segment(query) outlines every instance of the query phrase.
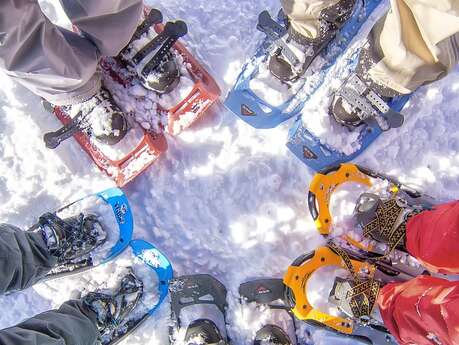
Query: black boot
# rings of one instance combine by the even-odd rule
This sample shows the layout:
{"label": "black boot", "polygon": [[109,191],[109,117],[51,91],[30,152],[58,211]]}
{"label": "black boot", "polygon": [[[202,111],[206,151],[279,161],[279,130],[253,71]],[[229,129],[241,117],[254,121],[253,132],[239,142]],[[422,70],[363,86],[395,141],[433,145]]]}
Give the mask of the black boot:
{"label": "black boot", "polygon": [[279,327],[275,325],[267,325],[260,329],[257,333],[253,345],[293,345],[289,337],[284,330]]}
{"label": "black boot", "polygon": [[194,321],[188,326],[185,337],[185,345],[227,345],[223,338],[218,328],[214,322],[210,320],[206,319],[199,319]]}
{"label": "black boot", "polygon": [[87,132],[101,142],[110,145],[115,145],[123,139],[128,130],[128,126],[126,116],[119,107],[108,90],[102,87],[97,94],[90,99],[78,106],[82,109],[79,111],[87,112]]}
{"label": "black boot", "polygon": [[58,266],[80,258],[86,255],[106,242],[107,235],[101,224],[95,215],[87,215],[79,214],[78,216],[62,219],[52,213],[46,213],[40,217],[38,222],[31,230],[41,232],[51,254],[58,258]]}
{"label": "black boot", "polygon": [[[294,30],[292,26],[288,25],[288,33],[283,39],[291,52],[285,52],[283,48],[278,48],[274,55],[269,59],[269,68],[271,73],[281,81],[286,82],[293,82],[302,76],[316,57],[334,38],[340,29],[351,16],[356,2],[356,0],[342,0],[335,5],[323,10],[320,17],[320,31],[318,37],[313,39],[304,36]],[[296,61],[291,61],[290,54],[295,55]]]}

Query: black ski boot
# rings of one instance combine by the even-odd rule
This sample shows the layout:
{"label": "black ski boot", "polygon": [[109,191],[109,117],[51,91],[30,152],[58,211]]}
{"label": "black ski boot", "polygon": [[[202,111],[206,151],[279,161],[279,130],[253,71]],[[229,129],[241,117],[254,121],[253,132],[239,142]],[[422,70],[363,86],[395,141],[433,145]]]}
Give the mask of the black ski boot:
{"label": "black ski boot", "polygon": [[[120,142],[124,137],[128,130],[128,125],[126,117],[117,104],[108,90],[102,87],[97,94],[81,103],[69,106],[61,107],[72,117],[72,121],[57,131],[45,134],[44,139],[47,147],[53,149],[59,146],[61,142],[82,131],[101,142],[108,145],[114,145]],[[45,108],[53,110],[54,106],[44,101]]]}
{"label": "black ski boot", "polygon": [[405,119],[401,114],[391,110],[388,104],[392,99],[401,95],[400,93],[388,87],[373,81],[369,74],[370,68],[383,59],[383,53],[377,39],[378,33],[382,30],[378,27],[384,22],[380,21],[375,26],[370,34],[367,42],[361,49],[358,62],[356,69],[345,82],[337,93],[334,94],[330,108],[330,113],[337,122],[343,125],[351,127],[356,127],[365,122],[372,121],[376,121],[382,130],[401,127]]}
{"label": "black ski boot", "polygon": [[[121,280],[119,288],[111,293],[95,292],[91,292],[83,298],[83,302],[93,311],[97,314],[97,325],[102,339],[112,339],[117,337],[119,333],[123,332],[123,325],[132,312],[137,306],[143,295],[143,282],[136,277],[131,269]],[[103,345],[107,341],[102,341]]]}
{"label": "black ski boot", "polygon": [[255,339],[253,345],[293,345],[289,337],[284,330],[279,327],[275,325],[266,325],[256,333]]}
{"label": "black ski boot", "polygon": [[62,265],[81,258],[88,254],[101,245],[106,242],[107,234],[95,215],[87,215],[79,214],[78,216],[62,219],[52,213],[46,213],[40,217],[38,223],[30,231],[41,232],[51,254],[58,258],[58,265]]}
{"label": "black ski boot", "polygon": [[340,0],[337,4],[322,10],[320,17],[320,31],[318,37],[314,39],[306,37],[297,32],[292,26],[287,23],[288,31],[281,40],[283,42],[275,42],[277,47],[271,56],[269,62],[269,69],[272,74],[282,82],[294,82],[304,74],[313,61],[318,55],[335,37],[341,28],[352,15],[356,0]]}
{"label": "black ski boot", "polygon": [[163,32],[157,35],[153,25],[162,23],[163,17],[160,11],[152,9],[143,22],[139,25],[130,42],[122,51],[119,56],[124,63],[138,75],[144,87],[160,94],[165,94],[171,92],[178,84],[180,80],[180,68],[171,50],[176,41],[181,37],[187,34],[187,25],[184,21],[169,22],[165,24]]}
{"label": "black ski boot", "polygon": [[214,322],[210,320],[206,319],[199,319],[194,321],[188,326],[185,337],[185,345],[227,345],[223,338],[218,328]]}

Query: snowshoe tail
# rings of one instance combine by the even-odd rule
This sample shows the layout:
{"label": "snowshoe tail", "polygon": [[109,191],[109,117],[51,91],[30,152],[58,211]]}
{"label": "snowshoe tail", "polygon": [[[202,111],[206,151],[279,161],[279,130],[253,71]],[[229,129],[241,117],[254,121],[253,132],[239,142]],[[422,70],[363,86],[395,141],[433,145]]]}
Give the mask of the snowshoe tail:
{"label": "snowshoe tail", "polygon": [[269,304],[274,302],[278,300],[283,300],[284,298],[285,285],[283,283],[282,279],[261,279],[258,280],[247,282],[240,285],[239,289],[239,293],[242,299],[248,303],[254,302],[258,304]]}

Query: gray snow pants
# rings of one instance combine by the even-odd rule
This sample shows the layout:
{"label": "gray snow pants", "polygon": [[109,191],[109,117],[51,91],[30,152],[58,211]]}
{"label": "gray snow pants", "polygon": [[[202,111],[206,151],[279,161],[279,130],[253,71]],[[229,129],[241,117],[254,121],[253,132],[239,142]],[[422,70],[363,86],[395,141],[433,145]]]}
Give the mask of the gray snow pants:
{"label": "gray snow pants", "polygon": [[128,43],[138,24],[143,8],[143,0],[59,0],[70,20],[84,35],[84,37],[52,24],[42,12],[37,0],[0,0],[0,68],[22,85],[54,104],[63,105],[78,103],[93,96],[100,89],[101,77],[97,70],[99,56],[116,56]]}
{"label": "gray snow pants", "polygon": [[[23,322],[16,326],[0,331],[0,345],[94,345],[99,334],[96,325],[96,314],[90,310],[80,301],[70,301],[63,304],[59,309],[43,313]],[[56,258],[50,255],[41,235],[25,232],[13,226],[5,224],[0,224],[0,294],[10,291],[20,290],[31,286],[45,276],[56,263]],[[9,311],[3,309],[4,313]]]}

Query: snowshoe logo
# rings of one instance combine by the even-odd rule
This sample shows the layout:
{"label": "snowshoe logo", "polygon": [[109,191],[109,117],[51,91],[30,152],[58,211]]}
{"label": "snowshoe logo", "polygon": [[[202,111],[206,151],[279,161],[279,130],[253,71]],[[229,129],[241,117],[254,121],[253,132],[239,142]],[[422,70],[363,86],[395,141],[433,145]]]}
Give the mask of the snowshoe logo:
{"label": "snowshoe logo", "polygon": [[256,292],[257,290],[257,294],[262,295],[272,293],[270,292],[272,291],[267,288],[263,286],[259,286],[258,288],[257,286]]}
{"label": "snowshoe logo", "polygon": [[128,208],[126,204],[124,204],[116,203],[114,207],[115,209],[115,215],[117,219],[117,220],[120,224],[124,224],[125,222],[125,216],[127,212]]}
{"label": "snowshoe logo", "polygon": [[304,146],[303,149],[303,154],[304,158],[309,159],[316,159],[318,158],[317,155],[314,154],[308,147]]}
{"label": "snowshoe logo", "polygon": [[244,116],[254,116],[255,114],[255,112],[250,109],[247,105],[243,104],[241,107],[241,114]]}

